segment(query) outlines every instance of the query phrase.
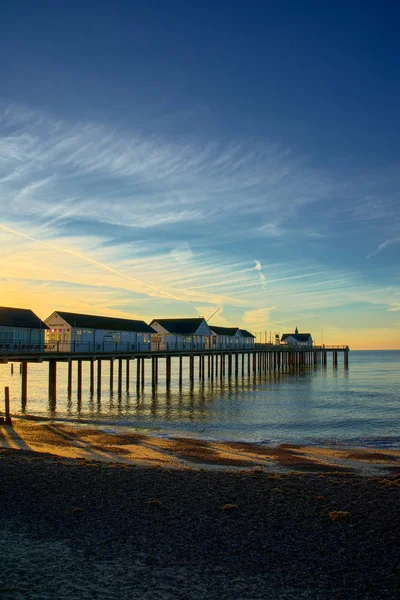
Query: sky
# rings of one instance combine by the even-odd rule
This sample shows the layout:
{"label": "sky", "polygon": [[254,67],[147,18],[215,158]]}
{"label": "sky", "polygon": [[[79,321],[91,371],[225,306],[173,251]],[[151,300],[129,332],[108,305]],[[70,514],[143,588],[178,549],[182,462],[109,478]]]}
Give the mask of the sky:
{"label": "sky", "polygon": [[299,329],[311,333],[316,343],[347,344],[353,349],[400,349],[400,39],[398,32],[400,5],[394,1],[255,1],[142,1],[2,1],[0,11],[0,305],[30,308],[43,319],[56,310],[143,319],[204,316],[211,324],[243,327],[256,334],[258,342]]}

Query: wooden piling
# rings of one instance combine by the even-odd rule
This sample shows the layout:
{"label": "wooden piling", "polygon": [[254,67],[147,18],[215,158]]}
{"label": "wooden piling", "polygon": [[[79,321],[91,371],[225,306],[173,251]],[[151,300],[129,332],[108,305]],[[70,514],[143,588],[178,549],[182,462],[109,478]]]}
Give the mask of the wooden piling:
{"label": "wooden piling", "polygon": [[90,374],[90,394],[93,394],[94,390],[94,360],[90,360],[89,362]]}
{"label": "wooden piling", "polygon": [[141,360],[138,356],[136,359],[136,385],[138,389],[140,385],[140,360]]}
{"label": "wooden piling", "polygon": [[121,394],[122,386],[122,371],[123,363],[122,359],[118,359],[118,394]]}
{"label": "wooden piling", "polygon": [[171,381],[171,356],[167,356],[166,359],[166,383],[167,387],[170,385]]}
{"label": "wooden piling", "polygon": [[114,360],[112,359],[110,360],[109,373],[109,385],[111,393],[113,391],[114,375]]}
{"label": "wooden piling", "polygon": [[97,393],[99,397],[101,395],[102,377],[102,362],[99,358],[97,361]]}
{"label": "wooden piling", "polygon": [[156,357],[154,356],[151,357],[152,365],[152,387],[154,388],[156,385]]}
{"label": "wooden piling", "polygon": [[83,361],[79,360],[77,362],[77,394],[78,398],[81,398],[82,394],[82,362]]}
{"label": "wooden piling", "polygon": [[6,424],[10,424],[12,423],[10,413],[10,405],[9,388],[7,385],[4,389],[5,397],[5,422]]}
{"label": "wooden piling", "polygon": [[192,354],[189,358],[189,376],[191,383],[194,379],[194,357]]}
{"label": "wooden piling", "polygon": [[21,378],[21,402],[25,404],[26,404],[27,398],[27,361],[26,363],[25,361],[21,363],[21,368],[22,366],[21,373],[22,377]]}
{"label": "wooden piling", "polygon": [[49,386],[49,398],[53,401],[57,400],[56,399],[56,377],[57,361],[55,360],[50,360],[49,363],[49,378],[48,382]]}
{"label": "wooden piling", "polygon": [[130,362],[129,357],[126,361],[126,389],[128,392],[130,385]]}
{"label": "wooden piling", "polygon": [[67,393],[68,397],[70,397],[72,393],[72,360],[69,360],[68,364],[67,383]]}

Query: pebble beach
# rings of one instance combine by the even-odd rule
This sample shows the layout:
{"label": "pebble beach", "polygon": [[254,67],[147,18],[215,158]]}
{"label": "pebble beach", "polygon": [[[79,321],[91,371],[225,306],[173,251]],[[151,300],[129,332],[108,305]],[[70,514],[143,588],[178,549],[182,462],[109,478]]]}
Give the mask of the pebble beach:
{"label": "pebble beach", "polygon": [[136,435],[116,435],[67,425],[16,419],[12,425],[0,427],[1,536],[2,574],[0,593],[4,599],[181,599],[337,598],[398,600],[400,592],[399,527],[400,457],[398,452],[294,447],[267,448],[249,444],[215,444],[182,439],[159,439]]}

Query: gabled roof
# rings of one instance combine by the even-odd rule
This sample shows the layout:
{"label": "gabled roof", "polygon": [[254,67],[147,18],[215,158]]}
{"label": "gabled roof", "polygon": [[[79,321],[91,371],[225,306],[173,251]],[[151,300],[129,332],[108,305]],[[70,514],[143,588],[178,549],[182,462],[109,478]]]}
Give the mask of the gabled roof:
{"label": "gabled roof", "polygon": [[240,333],[241,332],[243,337],[248,337],[255,338],[255,336],[248,331],[243,329],[240,329]]}
{"label": "gabled roof", "polygon": [[155,323],[157,323],[163,327],[167,331],[173,334],[177,334],[194,335],[202,324],[204,322],[205,322],[203,318],[184,318],[182,319],[153,319],[150,324],[151,327]]}
{"label": "gabled roof", "polygon": [[54,312],[67,322],[71,327],[75,327],[93,329],[106,329],[118,331],[125,331],[143,333],[154,333],[154,330],[142,320],[135,320],[120,318],[108,317],[93,315],[82,314],[59,311]]}
{"label": "gabled roof", "polygon": [[213,326],[209,326],[212,331],[213,332],[218,335],[232,336],[233,338],[237,333],[239,330],[240,332],[239,328],[235,327],[227,327]]}
{"label": "gabled roof", "polygon": [[287,334],[283,334],[280,341],[284,341],[286,338],[291,337],[297,341],[300,342],[308,342],[311,335],[310,333],[291,333]]}
{"label": "gabled roof", "polygon": [[32,329],[48,329],[47,325],[29,309],[25,309],[6,307],[0,307],[0,327],[18,327]]}

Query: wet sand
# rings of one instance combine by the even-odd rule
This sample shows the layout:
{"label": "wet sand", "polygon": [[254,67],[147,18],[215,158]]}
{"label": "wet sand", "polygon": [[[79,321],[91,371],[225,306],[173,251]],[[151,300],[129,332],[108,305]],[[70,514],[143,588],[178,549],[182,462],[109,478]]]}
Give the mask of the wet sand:
{"label": "wet sand", "polygon": [[218,442],[176,437],[160,437],[121,431],[115,434],[92,427],[58,423],[47,420],[14,418],[12,426],[0,425],[0,448],[5,448],[51,454],[66,458],[139,465],[154,466],[182,469],[202,469],[206,468],[225,469],[261,469],[265,471],[285,473],[292,471],[309,472],[343,471],[367,475],[393,473],[400,469],[400,450],[385,450],[306,446],[291,444],[276,446],[267,446],[237,442]]}
{"label": "wet sand", "polygon": [[1,598],[10,599],[181,599],[308,599],[397,600],[400,596],[400,457],[397,451],[310,447],[291,445],[268,447],[249,444],[204,442],[198,440],[162,438],[132,434],[109,435],[97,429],[44,421],[15,419],[12,427],[0,425],[0,532],[0,550],[2,558]]}

